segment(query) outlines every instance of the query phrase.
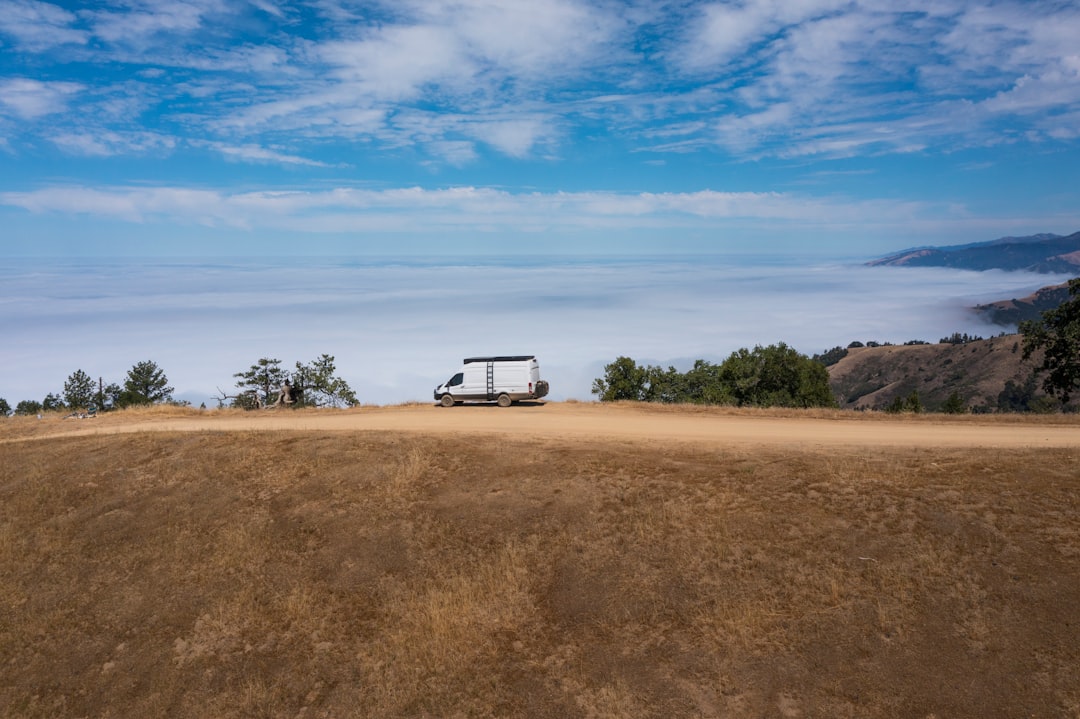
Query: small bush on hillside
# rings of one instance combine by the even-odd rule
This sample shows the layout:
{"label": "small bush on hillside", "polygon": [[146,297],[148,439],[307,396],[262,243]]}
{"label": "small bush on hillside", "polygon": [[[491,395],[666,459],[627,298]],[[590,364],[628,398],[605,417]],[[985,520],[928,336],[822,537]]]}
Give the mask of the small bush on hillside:
{"label": "small bush on hillside", "polygon": [[886,406],[885,411],[889,413],[902,413],[906,412],[915,413],[921,413],[923,410],[923,406],[919,397],[917,390],[913,390],[906,398],[898,396],[894,398],[892,402]]}
{"label": "small bush on hillside", "polygon": [[962,414],[967,412],[966,404],[958,391],[954,390],[949,396],[947,400],[942,404],[940,411],[947,414]]}
{"label": "small bush on hillside", "polygon": [[840,346],[836,346],[820,354],[816,354],[811,358],[827,367],[835,364],[848,355],[848,350]]}

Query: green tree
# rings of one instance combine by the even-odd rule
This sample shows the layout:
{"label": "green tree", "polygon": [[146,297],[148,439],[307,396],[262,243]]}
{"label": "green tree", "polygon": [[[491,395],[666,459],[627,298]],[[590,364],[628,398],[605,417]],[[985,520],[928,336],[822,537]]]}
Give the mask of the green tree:
{"label": "green tree", "polygon": [[966,413],[967,409],[966,403],[958,391],[954,390],[941,406],[941,412],[948,414],[961,414]]}
{"label": "green tree", "polygon": [[914,413],[921,413],[923,410],[923,406],[920,398],[917,389],[913,389],[911,393],[905,401],[906,406],[905,410]]}
{"label": "green tree", "polygon": [[135,364],[127,373],[122,390],[116,398],[116,405],[121,406],[149,405],[171,400],[173,388],[169,386],[165,372],[152,361],[147,360]]}
{"label": "green tree", "polygon": [[997,408],[1003,412],[1029,412],[1031,402],[1035,399],[1037,381],[1035,375],[1031,374],[1021,385],[1013,380],[1007,380],[1002,390],[997,396]]}
{"label": "green tree", "polygon": [[249,409],[268,405],[276,399],[281,387],[289,377],[281,367],[280,359],[261,358],[247,370],[233,375],[237,380],[236,387],[241,390],[240,395],[234,399],[233,406]]}
{"label": "green tree", "polygon": [[36,414],[42,410],[42,403],[32,400],[22,400],[16,405],[15,414],[24,416]]}
{"label": "green tree", "polygon": [[673,403],[685,401],[684,397],[685,391],[685,376],[680,373],[673,367],[663,368],[651,365],[644,367],[644,384],[642,390],[642,400],[659,403]]}
{"label": "green tree", "polygon": [[67,406],[73,410],[86,409],[93,403],[95,384],[87,373],[80,369],[68,377],[64,384],[63,398]]}
{"label": "green tree", "polygon": [[642,367],[629,357],[620,357],[606,366],[604,377],[594,380],[592,391],[602,401],[633,400],[671,403],[676,402],[703,404],[732,404],[742,406],[775,406],[804,407],[837,406],[828,383],[828,372],[824,365],[781,343],[773,346],[737,350],[718,366],[699,359],[687,373],[680,373],[674,368]]}
{"label": "green tree", "polygon": [[729,405],[736,404],[736,399],[733,393],[722,377],[721,366],[700,359],[695,361],[693,366],[682,378],[682,395],[678,401],[696,404],[713,405]]}
{"label": "green tree", "polygon": [[[254,409],[275,404],[280,400],[292,407],[347,407],[359,404],[357,397],[347,382],[336,374],[335,358],[331,355],[323,354],[309,363],[296,362],[292,375],[282,368],[280,359],[262,358],[246,371],[234,374],[237,379],[236,387],[241,391],[235,396],[222,394],[219,403],[231,398],[231,406],[247,409]],[[287,384],[288,394],[283,394]]]}
{"label": "green tree", "polygon": [[647,369],[638,365],[633,359],[621,355],[613,362],[605,366],[603,378],[595,379],[590,393],[597,395],[600,401],[639,400],[646,399],[648,375]]}
{"label": "green tree", "polygon": [[997,407],[1000,411],[1007,412],[1046,414],[1054,412],[1061,408],[1059,402],[1051,395],[1037,395],[1037,388],[1038,383],[1034,371],[1021,385],[1009,379],[997,398]]}
{"label": "green tree", "polygon": [[349,407],[359,404],[355,394],[344,379],[336,376],[335,357],[323,353],[320,357],[307,364],[296,362],[296,369],[291,379],[296,397],[296,406],[316,406]]}
{"label": "green tree", "polygon": [[720,365],[719,374],[738,406],[831,407],[837,405],[828,383],[828,372],[824,365],[805,356],[781,342],[767,347],[755,346],[754,350],[742,349],[735,351]]}
{"label": "green tree", "polygon": [[890,404],[886,406],[885,411],[889,413],[900,413],[904,412],[921,413],[923,408],[917,389],[913,389],[911,393],[905,398],[898,395],[894,398]]}
{"label": "green tree", "polygon": [[65,408],[64,399],[62,396],[52,393],[48,393],[42,401],[42,410],[46,411],[57,410],[61,410]]}
{"label": "green tree", "polygon": [[6,417],[11,414],[12,410],[11,406],[6,399],[0,397],[0,417]]}
{"label": "green tree", "polygon": [[1023,359],[1028,359],[1039,350],[1043,352],[1041,364],[1035,369],[1037,373],[1047,373],[1042,382],[1043,389],[1049,394],[1059,398],[1065,404],[1080,387],[1080,278],[1069,280],[1068,287],[1070,298],[1056,308],[1043,312],[1040,319],[1022,322],[1018,328],[1023,336]]}
{"label": "green tree", "polygon": [[96,396],[96,400],[100,408],[104,410],[122,407],[122,396],[124,392],[123,388],[117,383],[111,383],[104,386]]}

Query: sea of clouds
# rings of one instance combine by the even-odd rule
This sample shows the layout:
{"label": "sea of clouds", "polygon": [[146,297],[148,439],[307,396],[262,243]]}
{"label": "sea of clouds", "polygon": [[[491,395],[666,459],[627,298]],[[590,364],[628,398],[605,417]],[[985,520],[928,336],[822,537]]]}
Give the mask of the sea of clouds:
{"label": "sea of clouds", "polygon": [[591,399],[590,386],[606,364],[622,354],[643,363],[686,368],[697,358],[719,361],[738,348],[784,342],[809,355],[856,340],[900,343],[917,338],[933,342],[956,331],[989,336],[1004,329],[986,324],[967,308],[978,303],[1023,296],[1066,277],[1017,272],[975,272],[933,268],[868,267],[857,263],[805,263],[698,258],[361,260],[287,259],[253,263],[247,260],[11,260],[0,272],[1,396],[11,403],[61,392],[66,378],[78,369],[118,384],[137,361],[152,360],[165,370],[177,398],[214,408],[219,390],[232,393],[236,374],[263,357],[280,359],[286,368],[328,354],[365,405],[432,400],[432,389],[456,371],[463,357],[490,354],[536,354],[551,385],[551,399]]}

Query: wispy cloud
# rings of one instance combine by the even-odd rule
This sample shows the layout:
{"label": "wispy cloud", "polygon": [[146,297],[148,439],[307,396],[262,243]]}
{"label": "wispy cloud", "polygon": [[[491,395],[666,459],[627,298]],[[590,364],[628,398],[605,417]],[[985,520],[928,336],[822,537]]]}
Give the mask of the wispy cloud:
{"label": "wispy cloud", "polygon": [[40,52],[60,45],[71,44],[83,45],[90,39],[90,33],[74,26],[77,20],[76,15],[54,4],[35,0],[2,0],[0,4],[0,34],[13,38],[19,48],[34,52]]}
{"label": "wispy cloud", "polygon": [[[488,188],[456,187],[433,190],[418,187],[381,190],[341,188],[325,191],[265,191],[236,193],[168,187],[125,187],[119,188],[56,187],[34,191],[0,193],[0,203],[38,213],[67,213],[113,217],[133,221],[156,221],[261,228],[289,226],[316,232],[359,231],[374,224],[383,230],[393,226],[404,232],[482,226],[491,231],[573,228],[664,226],[681,227],[698,222],[707,227],[715,220],[751,218],[814,224],[909,222],[914,219],[949,216],[951,208],[910,202],[847,200],[793,194],[702,191],[688,193],[538,192],[516,193]],[[397,218],[390,224],[379,220]]]}
{"label": "wispy cloud", "polygon": [[716,120],[716,142],[734,152],[752,154],[851,156],[855,154],[916,151],[931,147],[977,146],[995,143],[998,119],[1075,108],[1080,101],[1080,83],[1075,82],[1075,50],[1065,45],[1064,36],[1080,28],[1080,13],[1054,4],[973,6],[965,2],[888,6],[826,1],[790,4],[764,2],[741,5],[711,4],[701,9],[702,20],[670,54],[684,73],[702,77],[718,74],[729,78],[734,109]]}
{"label": "wispy cloud", "polygon": [[51,142],[71,154],[92,157],[105,157],[139,155],[150,153],[166,153],[176,146],[176,139],[170,136],[146,132],[133,132],[123,133],[107,131],[95,132],[60,132],[48,138]]}
{"label": "wispy cloud", "polygon": [[68,109],[68,104],[74,95],[84,89],[80,84],[69,82],[45,82],[27,78],[12,78],[0,81],[0,105],[10,113],[25,120],[33,120],[43,116],[61,113]]}
{"label": "wispy cloud", "polygon": [[221,206],[221,197],[214,192],[172,188],[166,189],[132,189],[119,192],[86,188],[54,188],[30,193],[8,193],[4,195],[4,204],[13,204],[33,212],[44,212],[55,211],[62,207],[64,212],[85,215],[116,218],[140,223],[149,217],[163,216],[178,220],[186,211],[196,218],[214,218],[228,215]]}
{"label": "wispy cloud", "polygon": [[220,14],[221,3],[217,0],[194,1],[190,0],[137,0],[132,3],[111,8],[85,10],[80,14],[92,29],[94,36],[106,42],[129,47],[141,48],[160,43],[162,38],[171,37],[200,29],[209,15]]}
{"label": "wispy cloud", "polygon": [[232,146],[224,143],[209,142],[207,143],[200,143],[230,159],[252,162],[261,162],[285,165],[299,165],[315,167],[328,167],[328,163],[320,162],[283,152],[275,148],[268,148],[255,145]]}
{"label": "wispy cloud", "polygon": [[[845,156],[993,145],[1005,118],[1016,127],[1013,139],[1027,142],[1070,139],[1080,99],[1075,38],[1080,28],[1080,9],[1052,2],[971,3],[967,0],[883,5],[867,0],[842,0],[610,4],[577,0],[546,2],[474,0],[351,4],[326,2],[295,6],[266,2],[252,4],[197,0],[108,4],[74,12],[37,0],[4,0],[0,5],[0,35],[9,37],[17,50],[46,57],[74,45],[57,71],[72,73],[72,80],[23,89],[31,96],[8,102],[25,121],[68,109],[72,126],[94,111],[98,97],[116,94],[122,69],[158,71],[158,81],[138,86],[149,117],[182,139],[271,148],[283,133],[396,146],[415,143],[456,164],[478,156],[461,150],[465,141],[517,159],[564,149],[598,123],[633,144],[660,152],[718,149],[736,156]],[[112,118],[101,130],[120,134],[145,131],[131,115]],[[95,89],[75,102],[57,95],[86,82]],[[281,153],[282,162],[311,155],[302,151]]]}

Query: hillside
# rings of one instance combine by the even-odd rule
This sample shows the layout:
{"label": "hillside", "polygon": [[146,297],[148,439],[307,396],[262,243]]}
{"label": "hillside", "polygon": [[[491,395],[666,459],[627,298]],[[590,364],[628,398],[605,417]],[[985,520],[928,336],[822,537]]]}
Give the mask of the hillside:
{"label": "hillside", "polygon": [[926,247],[906,250],[866,263],[870,266],[944,267],[981,271],[993,269],[1010,270],[1023,270],[1044,273],[1080,273],[1080,231],[1067,236],[1043,234],[1026,237],[1007,237],[987,242],[943,247]]}
{"label": "hillside", "polygon": [[[852,348],[844,358],[829,367],[830,384],[843,409],[884,409],[897,397],[903,398],[916,391],[926,409],[937,410],[954,390],[958,392],[966,405],[975,410],[996,410],[999,396],[1009,380],[1021,387],[1030,381],[1035,358],[1027,362],[1022,361],[1022,338],[1019,334],[1005,336],[959,344],[938,344]],[[1043,396],[1042,390],[1034,390],[1035,396]]]}
{"label": "hillside", "polygon": [[[564,406],[532,408],[404,408],[314,413],[196,413],[176,417],[187,429],[168,429],[174,418],[121,413],[86,422],[16,418],[0,426],[0,717],[543,717],[577,719],[632,717],[910,717],[1075,716],[1080,709],[1080,630],[1074,598],[1080,595],[1080,511],[1076,491],[1080,436],[1073,418],[931,418],[623,406]],[[551,409],[551,434],[475,432],[487,416],[520,428]],[[609,426],[643,422],[655,435],[608,437]],[[863,446],[818,445],[824,434],[862,436]],[[758,427],[758,439],[731,444],[724,432]],[[1035,445],[995,446],[995,437],[1029,435]],[[908,428],[926,429],[906,447],[890,441]],[[288,420],[319,427],[308,431],[282,429]],[[415,431],[440,421],[438,435]]]}

